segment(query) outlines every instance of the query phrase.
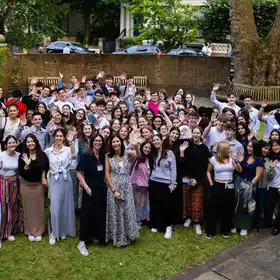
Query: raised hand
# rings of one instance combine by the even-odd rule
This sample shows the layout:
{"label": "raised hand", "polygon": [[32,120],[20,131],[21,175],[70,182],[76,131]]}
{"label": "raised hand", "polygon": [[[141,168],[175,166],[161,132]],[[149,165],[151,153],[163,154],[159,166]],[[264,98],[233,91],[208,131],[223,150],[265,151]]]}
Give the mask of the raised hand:
{"label": "raised hand", "polygon": [[274,160],[271,164],[272,169],[273,168],[277,165],[279,161],[278,160]]}
{"label": "raised hand", "polygon": [[31,158],[28,157],[26,153],[22,154],[22,157],[21,157],[23,161],[24,161],[27,166],[29,166],[31,162]]}
{"label": "raised hand", "polygon": [[180,146],[180,152],[184,153],[183,152],[189,147],[189,142],[188,141],[184,141]]}
{"label": "raised hand", "polygon": [[85,83],[86,81],[86,75],[84,75],[81,80],[81,83]]}
{"label": "raised hand", "polygon": [[97,79],[102,78],[104,77],[105,73],[104,71],[99,71],[98,76],[97,74]]}
{"label": "raised hand", "polygon": [[216,91],[220,88],[220,84],[214,84],[214,87],[213,85],[212,91]]}
{"label": "raised hand", "polygon": [[67,137],[68,142],[73,142],[74,139],[76,135],[76,130],[75,132],[70,130],[67,134],[66,139]]}
{"label": "raised hand", "polygon": [[268,103],[268,101],[267,100],[263,100],[261,104],[262,109],[263,108],[267,107]]}
{"label": "raised hand", "polygon": [[63,76],[64,77],[62,72],[59,71],[59,76],[61,80],[63,80]]}

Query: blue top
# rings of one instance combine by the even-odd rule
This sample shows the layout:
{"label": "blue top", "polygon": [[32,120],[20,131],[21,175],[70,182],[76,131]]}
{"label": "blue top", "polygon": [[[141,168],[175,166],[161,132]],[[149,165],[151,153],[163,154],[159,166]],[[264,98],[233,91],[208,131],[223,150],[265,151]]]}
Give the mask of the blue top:
{"label": "blue top", "polygon": [[258,167],[262,167],[264,166],[264,162],[262,158],[258,158],[253,161],[253,162],[249,164],[247,161],[248,161],[248,157],[247,155],[241,163],[242,169],[242,171],[243,172],[239,173],[240,177],[241,177],[249,181],[252,181],[256,175],[256,168]]}

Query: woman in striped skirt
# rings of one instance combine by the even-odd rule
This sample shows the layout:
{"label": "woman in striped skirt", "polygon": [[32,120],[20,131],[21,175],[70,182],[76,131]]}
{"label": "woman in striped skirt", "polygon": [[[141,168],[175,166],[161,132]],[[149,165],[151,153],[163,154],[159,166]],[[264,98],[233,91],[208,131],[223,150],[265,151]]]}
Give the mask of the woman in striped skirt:
{"label": "woman in striped skirt", "polygon": [[6,239],[10,241],[15,241],[14,233],[23,232],[23,212],[20,201],[20,195],[18,182],[17,178],[18,162],[19,154],[15,150],[17,146],[17,142],[15,137],[10,135],[5,139],[6,150],[0,153],[0,249],[2,246],[2,240]]}

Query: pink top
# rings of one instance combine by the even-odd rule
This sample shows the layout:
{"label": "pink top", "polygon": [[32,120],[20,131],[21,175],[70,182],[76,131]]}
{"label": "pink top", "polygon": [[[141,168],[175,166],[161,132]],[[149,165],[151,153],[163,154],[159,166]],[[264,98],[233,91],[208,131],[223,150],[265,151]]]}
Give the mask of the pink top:
{"label": "pink top", "polygon": [[150,172],[149,161],[147,157],[146,159],[143,163],[143,161],[140,162],[137,160],[134,165],[131,174],[131,180],[133,185],[141,187],[148,187],[149,180],[150,174]]}
{"label": "pink top", "polygon": [[154,103],[151,99],[148,103],[148,109],[151,109],[154,113],[156,116],[159,112],[158,105],[158,103]]}

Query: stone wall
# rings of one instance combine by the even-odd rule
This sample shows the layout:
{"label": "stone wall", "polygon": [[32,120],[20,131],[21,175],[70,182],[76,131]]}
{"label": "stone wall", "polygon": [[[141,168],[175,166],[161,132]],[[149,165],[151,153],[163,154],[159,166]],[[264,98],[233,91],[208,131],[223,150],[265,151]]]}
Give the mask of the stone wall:
{"label": "stone wall", "polygon": [[160,88],[165,88],[169,89],[182,88],[191,90],[195,93],[208,91],[214,83],[226,83],[229,75],[230,60],[228,58],[214,57],[192,57],[170,56],[164,55],[160,56],[152,55],[121,55],[103,54],[85,55],[73,54],[69,55],[57,54],[31,54],[29,55],[14,55],[10,57],[9,65],[11,70],[15,67],[20,73],[21,80],[20,83],[23,86],[27,84],[27,78],[30,76],[58,76],[59,71],[63,72],[66,79],[72,75],[76,75],[80,78],[84,75],[91,76],[97,73],[101,70],[114,75],[118,75],[122,72],[130,73],[136,76],[147,76],[148,82],[148,86],[153,89]]}

